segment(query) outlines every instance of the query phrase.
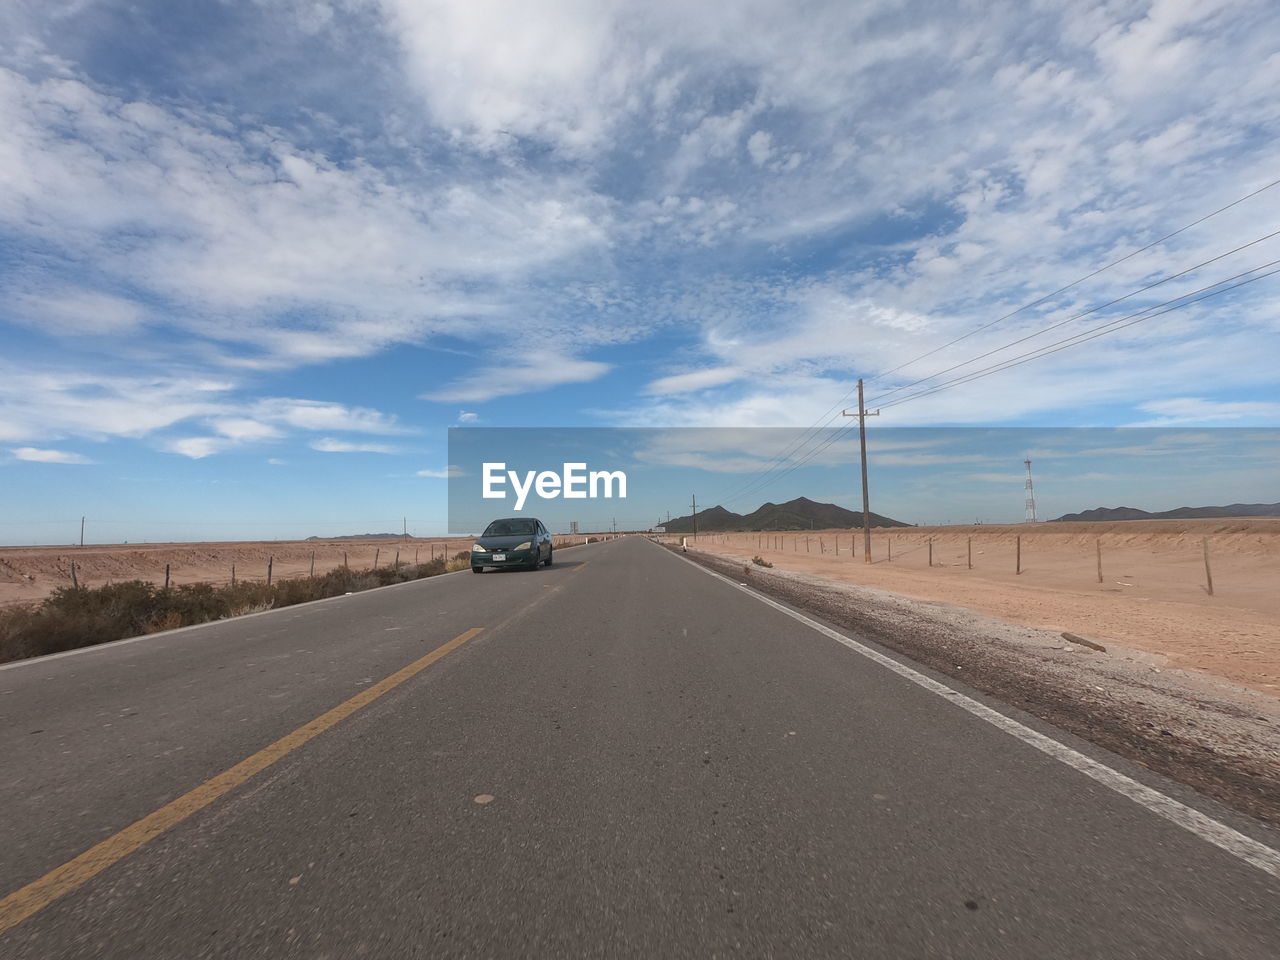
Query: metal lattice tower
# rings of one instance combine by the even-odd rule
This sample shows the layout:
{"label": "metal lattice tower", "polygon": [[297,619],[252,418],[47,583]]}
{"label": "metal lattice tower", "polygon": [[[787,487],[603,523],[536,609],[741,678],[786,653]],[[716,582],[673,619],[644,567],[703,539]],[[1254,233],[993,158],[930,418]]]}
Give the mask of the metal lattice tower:
{"label": "metal lattice tower", "polygon": [[1028,524],[1037,522],[1035,501],[1031,467],[1032,460],[1029,457],[1023,460],[1026,468],[1025,493],[1025,520]]}

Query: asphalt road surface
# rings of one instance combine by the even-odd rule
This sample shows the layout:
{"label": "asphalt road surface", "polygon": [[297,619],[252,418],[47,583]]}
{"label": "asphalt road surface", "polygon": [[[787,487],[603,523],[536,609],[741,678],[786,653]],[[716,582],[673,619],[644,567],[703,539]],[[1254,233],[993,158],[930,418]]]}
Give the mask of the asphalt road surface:
{"label": "asphalt road surface", "polygon": [[[1280,957],[1280,878],[1261,860],[1205,837],[961,705],[645,540],[627,538],[558,553],[555,567],[529,572],[449,576],[1,668],[0,675],[0,958],[394,957],[1258,957]],[[1001,706],[1000,712],[1212,819],[1225,833],[1276,847],[1274,834],[1143,770]]]}

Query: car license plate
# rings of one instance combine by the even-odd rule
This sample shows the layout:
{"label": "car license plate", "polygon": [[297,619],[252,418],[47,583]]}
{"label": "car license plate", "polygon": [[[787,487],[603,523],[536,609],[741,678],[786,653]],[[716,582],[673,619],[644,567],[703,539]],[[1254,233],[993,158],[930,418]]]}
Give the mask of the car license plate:
{"label": "car license plate", "polygon": [[495,552],[491,558],[495,561],[506,561],[506,553],[497,553]]}

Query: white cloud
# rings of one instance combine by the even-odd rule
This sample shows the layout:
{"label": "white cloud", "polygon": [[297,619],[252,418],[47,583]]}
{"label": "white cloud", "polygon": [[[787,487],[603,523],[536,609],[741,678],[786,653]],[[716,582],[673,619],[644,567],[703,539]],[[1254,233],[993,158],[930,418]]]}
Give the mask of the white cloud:
{"label": "white cloud", "polygon": [[303,430],[332,432],[336,431],[391,435],[409,433],[411,429],[399,424],[395,417],[370,408],[349,407],[341,403],[289,398],[267,398],[257,402],[251,407],[254,417]]}
{"label": "white cloud", "polygon": [[424,469],[416,472],[416,476],[427,478],[446,479],[458,477],[465,475],[464,471],[457,465],[450,465],[441,469]]}
{"label": "white cloud", "polygon": [[479,422],[480,418],[478,414],[474,412],[460,411],[457,420],[458,423],[463,424],[470,424]]}
{"label": "white cloud", "polygon": [[665,376],[649,383],[644,390],[647,394],[662,395],[689,392],[730,383],[741,378],[744,374],[741,369],[733,367],[712,367],[712,368]]}
{"label": "white cloud", "polygon": [[31,462],[63,464],[88,464],[94,462],[88,458],[76,453],[52,449],[46,449],[31,447],[21,447],[10,450],[15,459]]}
{"label": "white cloud", "polygon": [[141,437],[191,418],[224,413],[230,382],[172,375],[161,377],[119,376],[76,369],[28,369],[0,362],[0,440],[46,440],[67,435],[96,439],[124,436]]}
{"label": "white cloud", "polygon": [[1139,404],[1137,408],[1146,413],[1154,415],[1154,419],[1130,425],[1137,427],[1159,427],[1189,425],[1225,421],[1247,421],[1252,425],[1280,423],[1280,402],[1268,401],[1219,401],[1197,397],[1177,397]]}
{"label": "white cloud", "polygon": [[179,438],[166,442],[165,447],[170,451],[194,459],[202,459],[224,451],[233,445],[234,441],[222,437],[196,436],[194,437]]}
{"label": "white cloud", "polygon": [[[75,283],[32,266],[15,290],[49,328],[161,332],[193,368],[214,365],[248,373],[351,358],[444,336],[482,343],[496,362],[427,396],[467,403],[601,376],[604,366],[566,356],[680,329],[680,365],[617,417],[644,422],[809,422],[861,376],[888,370],[1272,179],[1280,68],[1266,3],[1150,2],[929,8],[927,17],[884,1],[791,5],[739,0],[713,6],[668,2],[369,0],[324,4],[253,4],[299,29],[274,38],[284,55],[325,39],[338,51],[365,51],[379,22],[400,56],[381,59],[368,87],[335,104],[305,99],[338,65],[324,63],[270,114],[278,127],[138,85],[99,79],[40,45],[76,28],[66,9],[26,3],[8,34],[25,38],[5,62],[30,68],[0,72],[0,224],[28,245],[89,268]],[[885,413],[897,423],[1088,415],[1091,410],[1183,396],[1188,381],[1211,400],[1275,390],[1279,328],[1257,286],[1215,308],[1196,310]],[[978,353],[1253,235],[1280,214],[1280,189],[962,344],[960,354]],[[54,408],[0,419],[0,438],[18,442],[86,430],[91,415]],[[170,419],[247,419],[282,430],[347,430],[303,411],[272,416],[243,403]],[[217,89],[221,102],[253,103],[261,64],[225,63]],[[145,433],[170,413],[163,402],[100,419]],[[511,341],[555,355],[549,379],[509,355]],[[937,356],[871,385],[879,391],[937,369]],[[1271,257],[1268,246],[1222,264],[1223,274]],[[351,430],[391,435],[399,429],[375,417]],[[367,124],[340,120],[373,101]],[[242,99],[222,93],[239,75]],[[1144,411],[1168,423],[1188,414]]]}
{"label": "white cloud", "polygon": [[421,398],[438,402],[475,402],[548,389],[562,384],[588,382],[605,375],[612,367],[606,363],[579,359],[548,350],[538,350],[531,353],[514,362],[484,367],[438,390],[423,394]]}
{"label": "white cloud", "polygon": [[91,292],[64,290],[56,277],[26,279],[26,312],[67,329],[124,331],[148,317],[151,322],[229,346],[225,362],[283,366],[370,355],[397,343],[419,342],[439,332],[473,336],[492,329],[481,322],[508,314],[535,269],[603,245],[608,214],[606,203],[573,177],[538,178],[514,167],[480,177],[414,182],[361,161],[343,165],[293,144],[277,129],[245,127],[218,112],[122,100],[81,79],[30,80],[0,66],[0,121],[7,132],[0,156],[0,221],[70,258],[90,262],[114,282],[166,303],[164,310],[146,311],[138,302]]}
{"label": "white cloud", "polygon": [[209,423],[219,435],[237,442],[246,442],[259,441],[278,438],[282,435],[279,430],[273,426],[253,419],[241,417],[225,417],[212,419]]}
{"label": "white cloud", "polygon": [[61,291],[19,295],[11,301],[16,320],[46,331],[65,336],[114,335],[136,332],[146,319],[146,311],[136,302],[107,294],[87,290],[70,289]]}
{"label": "white cloud", "polygon": [[350,442],[326,437],[312,441],[310,445],[312,449],[323,452],[340,453],[368,453],[391,454],[400,452],[396,446],[378,443]]}
{"label": "white cloud", "polygon": [[750,136],[747,142],[747,148],[752,160],[757,166],[761,166],[771,158],[774,152],[771,135],[768,131],[758,130]]}

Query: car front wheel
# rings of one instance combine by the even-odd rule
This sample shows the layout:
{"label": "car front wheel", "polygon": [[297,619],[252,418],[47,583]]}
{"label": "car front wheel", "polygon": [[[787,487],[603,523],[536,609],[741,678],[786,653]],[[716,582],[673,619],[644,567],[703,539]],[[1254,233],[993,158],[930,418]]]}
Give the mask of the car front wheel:
{"label": "car front wheel", "polygon": [[481,574],[484,572],[484,568],[480,566],[472,566],[472,572],[476,574]]}
{"label": "car front wheel", "polygon": [[545,566],[550,567],[553,561],[553,550],[549,550],[547,558],[545,561]]}

